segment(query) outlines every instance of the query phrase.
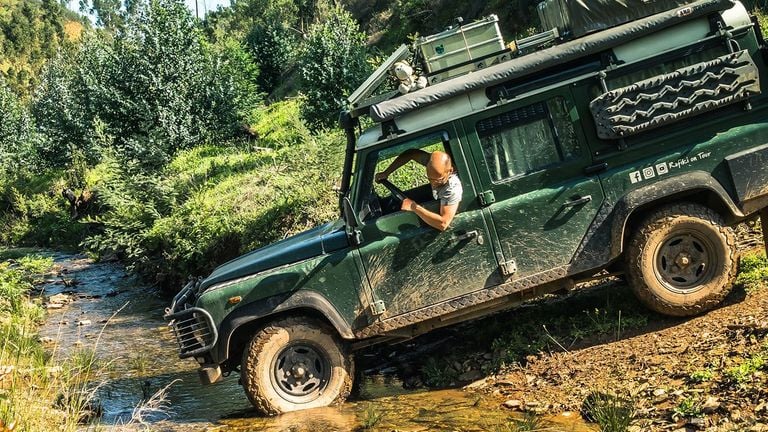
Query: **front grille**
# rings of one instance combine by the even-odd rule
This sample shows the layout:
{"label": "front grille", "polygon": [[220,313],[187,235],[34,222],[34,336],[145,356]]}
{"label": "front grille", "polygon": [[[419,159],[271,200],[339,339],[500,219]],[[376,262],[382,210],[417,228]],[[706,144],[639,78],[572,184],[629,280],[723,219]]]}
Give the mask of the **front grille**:
{"label": "front grille", "polygon": [[192,357],[210,350],[217,342],[218,334],[211,315],[203,309],[192,307],[196,293],[199,287],[200,280],[193,279],[176,295],[170,307],[166,309],[164,319],[168,321],[173,330],[179,346],[179,354],[180,358]]}
{"label": "front grille", "polygon": [[214,346],[218,339],[218,335],[212,319],[208,312],[199,308],[189,308],[178,312],[166,315],[166,319],[170,320],[170,324],[173,330],[179,345],[179,354],[181,358],[191,357],[208,351]]}

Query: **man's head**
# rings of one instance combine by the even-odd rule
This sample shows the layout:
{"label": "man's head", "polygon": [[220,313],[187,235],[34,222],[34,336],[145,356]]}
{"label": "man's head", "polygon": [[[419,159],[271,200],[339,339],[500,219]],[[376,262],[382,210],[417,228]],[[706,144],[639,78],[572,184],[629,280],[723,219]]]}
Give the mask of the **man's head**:
{"label": "man's head", "polygon": [[447,153],[440,151],[436,151],[432,153],[426,166],[427,176],[429,180],[431,187],[435,189],[447,183],[450,175],[453,171],[453,167],[451,159]]}

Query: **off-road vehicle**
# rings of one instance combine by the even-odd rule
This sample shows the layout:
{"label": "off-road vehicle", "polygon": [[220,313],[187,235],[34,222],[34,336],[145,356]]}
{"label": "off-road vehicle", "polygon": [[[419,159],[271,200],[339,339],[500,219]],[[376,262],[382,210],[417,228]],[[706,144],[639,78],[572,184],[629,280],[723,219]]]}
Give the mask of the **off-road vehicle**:
{"label": "off-road vehicle", "polygon": [[[629,284],[645,306],[663,314],[684,316],[702,313],[718,305],[730,289],[737,268],[732,225],[759,214],[765,222],[768,203],[768,101],[761,91],[766,74],[766,47],[756,21],[739,2],[728,0],[677,1],[600,0],[598,9],[579,1],[547,0],[538,7],[546,31],[505,45],[494,16],[471,23],[459,23],[442,33],[420,39],[414,47],[401,47],[352,95],[339,120],[348,137],[340,191],[340,219],[250,253],[218,267],[209,277],[190,280],[165,313],[177,335],[181,356],[198,360],[202,382],[213,383],[231,372],[239,372],[247,396],[259,410],[268,415],[342,402],[352,388],[354,350],[371,344],[402,341],[443,326],[483,316],[540,295],[570,287],[581,280],[623,269]],[[414,213],[401,211],[399,201],[406,196],[433,210],[438,210],[421,167],[404,168],[380,184],[373,177],[406,149],[442,150],[451,155],[464,192],[456,218],[444,233],[427,226]],[[396,62],[409,59],[428,86],[401,95],[389,72]]]}

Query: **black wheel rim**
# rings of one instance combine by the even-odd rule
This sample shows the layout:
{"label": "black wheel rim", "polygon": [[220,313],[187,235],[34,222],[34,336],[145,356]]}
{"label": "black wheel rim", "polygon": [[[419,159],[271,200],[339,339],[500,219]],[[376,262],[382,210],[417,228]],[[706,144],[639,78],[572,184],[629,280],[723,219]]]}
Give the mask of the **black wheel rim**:
{"label": "black wheel rim", "polygon": [[704,234],[695,230],[686,230],[673,232],[661,245],[657,251],[656,258],[655,272],[658,279],[668,290],[680,294],[689,294],[702,289],[704,285],[712,279],[720,263],[720,258],[712,241]]}
{"label": "black wheel rim", "polygon": [[324,351],[307,341],[293,343],[282,350],[275,359],[273,363],[273,387],[283,398],[294,403],[308,403],[318,398],[323,392],[328,383],[331,376],[331,368]]}

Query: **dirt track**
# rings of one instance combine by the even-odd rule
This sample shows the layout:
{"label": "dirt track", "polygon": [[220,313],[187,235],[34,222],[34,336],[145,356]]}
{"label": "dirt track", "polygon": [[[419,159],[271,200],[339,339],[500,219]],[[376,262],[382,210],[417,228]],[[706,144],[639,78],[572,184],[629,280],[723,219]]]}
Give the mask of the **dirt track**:
{"label": "dirt track", "polygon": [[[760,356],[768,361],[768,342],[768,288],[750,295],[737,291],[731,295],[724,306],[705,315],[686,320],[661,319],[634,331],[635,335],[617,340],[591,344],[565,352],[554,352],[530,357],[525,365],[488,379],[484,389],[495,393],[504,399],[521,401],[523,407],[531,402],[552,412],[579,411],[590,392],[598,391],[633,396],[636,402],[641,430],[674,430],[688,425],[692,429],[721,425],[724,430],[768,430],[768,382],[764,364],[751,373],[744,365],[744,376],[738,375],[738,366]],[[691,408],[686,412],[675,414],[686,402]],[[730,424],[736,428],[724,428]]]}

